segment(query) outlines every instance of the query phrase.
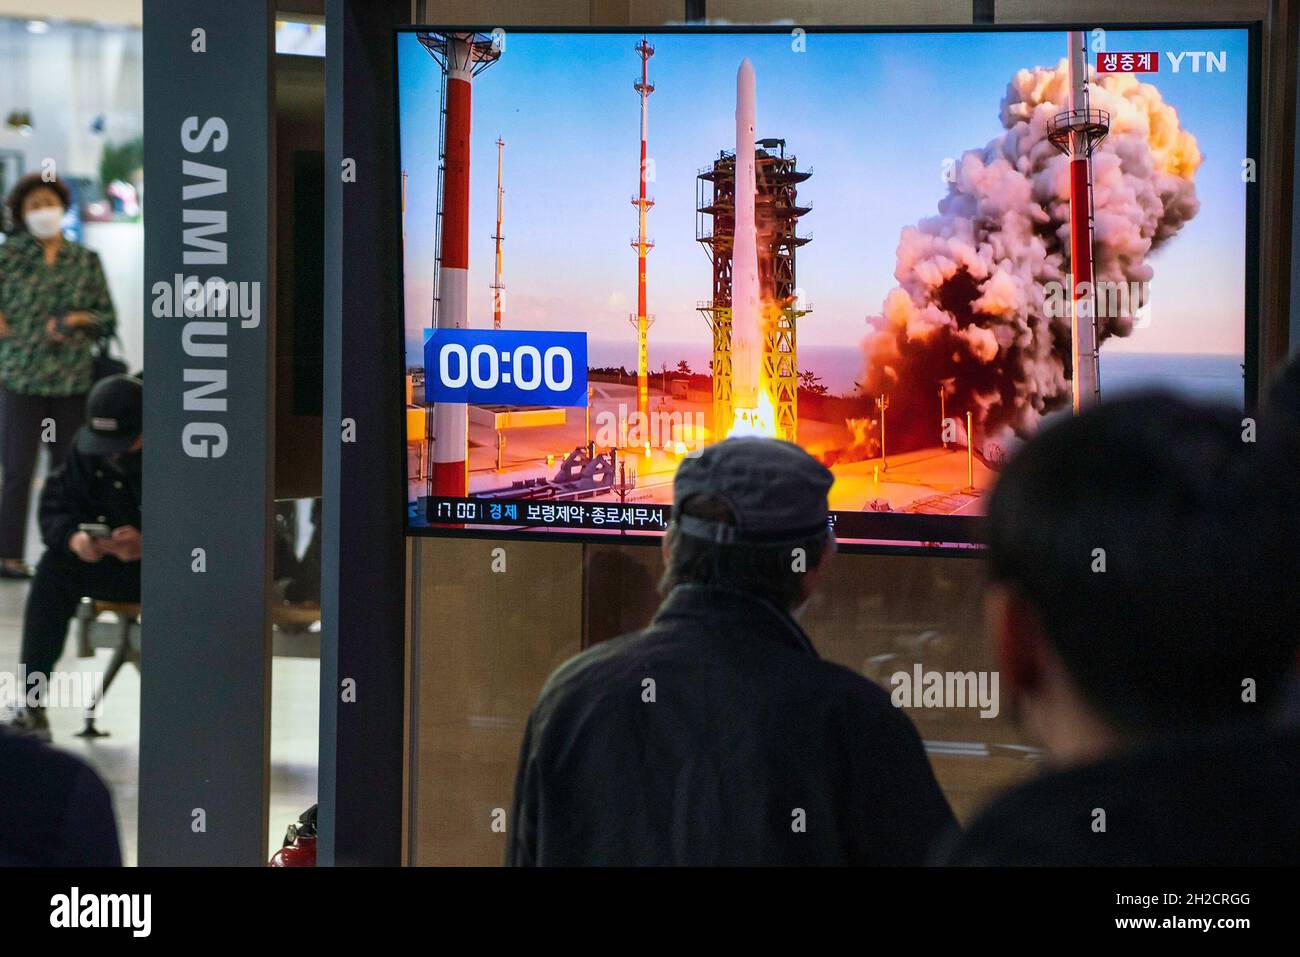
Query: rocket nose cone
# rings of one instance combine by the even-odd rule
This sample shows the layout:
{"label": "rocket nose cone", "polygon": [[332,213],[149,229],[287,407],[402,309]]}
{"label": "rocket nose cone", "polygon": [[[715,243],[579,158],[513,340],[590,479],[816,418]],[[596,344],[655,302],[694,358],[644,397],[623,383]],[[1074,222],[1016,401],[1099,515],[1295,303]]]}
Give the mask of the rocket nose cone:
{"label": "rocket nose cone", "polygon": [[747,56],[742,61],[738,69],[737,78],[738,84],[748,84],[752,85],[754,81],[754,69],[752,63]]}

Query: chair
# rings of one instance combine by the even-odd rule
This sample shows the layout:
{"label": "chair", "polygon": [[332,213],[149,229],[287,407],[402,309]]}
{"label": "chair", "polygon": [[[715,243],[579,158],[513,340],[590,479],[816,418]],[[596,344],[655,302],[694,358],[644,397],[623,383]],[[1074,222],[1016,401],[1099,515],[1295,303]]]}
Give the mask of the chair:
{"label": "chair", "polygon": [[139,669],[140,663],[139,627],[141,608],[140,603],[95,600],[90,598],[82,598],[78,611],[78,649],[81,657],[92,655],[91,626],[101,613],[108,612],[116,615],[119,625],[118,639],[101,687],[97,690],[85,712],[85,726],[76,736],[87,738],[96,738],[108,736],[109,732],[98,730],[95,724],[95,713],[116,676],[124,664],[129,662]]}
{"label": "chair", "polygon": [[305,631],[313,624],[320,621],[321,613],[319,604],[312,602],[303,602],[291,603],[285,603],[272,605],[271,610],[272,623],[283,630],[292,632]]}
{"label": "chair", "polygon": [[[141,607],[139,603],[96,600],[88,597],[82,599],[78,611],[78,652],[81,657],[90,657],[95,653],[90,629],[98,616],[108,611],[116,616],[119,624],[118,638],[102,684],[85,712],[85,725],[77,737],[95,738],[108,736],[109,732],[98,730],[95,723],[95,713],[116,676],[124,664],[129,663],[140,669],[140,621]],[[273,606],[271,610],[272,621],[281,631],[291,634],[305,634],[311,625],[320,620],[320,606],[314,603],[287,603]]]}

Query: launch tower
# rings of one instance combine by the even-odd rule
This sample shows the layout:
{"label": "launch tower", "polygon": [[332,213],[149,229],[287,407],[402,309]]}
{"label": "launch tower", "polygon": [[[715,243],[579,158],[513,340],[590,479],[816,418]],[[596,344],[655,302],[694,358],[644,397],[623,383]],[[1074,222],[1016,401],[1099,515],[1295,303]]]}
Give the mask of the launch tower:
{"label": "launch tower", "polygon": [[638,347],[637,378],[637,409],[643,429],[648,420],[649,407],[648,331],[655,319],[647,311],[647,254],[654,244],[646,237],[647,213],[654,203],[647,193],[648,117],[648,98],[655,88],[648,80],[648,60],[654,53],[654,48],[644,36],[634,47],[642,62],[641,78],[633,84],[639,96],[641,113],[640,143],[639,194],[630,201],[638,210],[638,235],[630,243],[637,252],[638,264],[637,313],[629,318],[636,331]]}
{"label": "launch tower", "polygon": [[[469,215],[472,79],[500,59],[500,48],[491,36],[479,33],[419,33],[417,39],[442,67],[445,75],[441,116],[438,233],[434,287],[434,328],[468,328]],[[435,403],[430,418],[433,465],[431,471],[431,494],[462,497],[468,493],[468,409],[464,403]]]}
{"label": "launch tower", "polygon": [[1069,158],[1070,230],[1070,255],[1072,314],[1071,324],[1072,401],[1075,414],[1100,399],[1098,340],[1093,271],[1092,237],[1093,223],[1091,161],[1092,152],[1109,132],[1109,113],[1088,107],[1088,69],[1085,33],[1076,31],[1068,34],[1070,109],[1057,114],[1048,124],[1049,141]]}
{"label": "launch tower", "polygon": [[[798,169],[796,156],[786,154],[784,139],[758,139],[755,149],[755,207],[760,297],[769,306],[762,350],[762,372],[774,406],[777,437],[794,442],[797,430],[797,321],[812,310],[796,296],[796,250],[812,238],[796,234],[798,220],[812,208],[798,205],[796,188],[812,174]],[[719,438],[733,419],[731,340],[732,264],[735,222],[735,153],[725,150],[697,176],[697,237],[712,261],[712,298],[696,304],[712,331],[713,431]]]}
{"label": "launch tower", "polygon": [[496,231],[492,237],[495,244],[495,262],[494,281],[491,287],[493,291],[493,329],[501,329],[502,297],[504,287],[502,283],[502,250],[503,236],[502,231],[504,190],[502,185],[504,141],[499,137],[496,141],[498,151],[497,174],[497,192]]}

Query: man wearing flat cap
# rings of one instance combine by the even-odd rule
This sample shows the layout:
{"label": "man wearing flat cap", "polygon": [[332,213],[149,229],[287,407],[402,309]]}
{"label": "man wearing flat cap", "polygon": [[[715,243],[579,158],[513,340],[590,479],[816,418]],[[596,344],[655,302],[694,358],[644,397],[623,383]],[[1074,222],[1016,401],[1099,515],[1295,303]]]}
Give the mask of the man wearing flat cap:
{"label": "man wearing flat cap", "polygon": [[796,620],[835,548],[828,521],[829,471],[794,444],[763,438],[730,438],[683,462],[675,477],[672,522],[664,540],[663,602],[647,628],[588,649],[559,668],[548,680],[529,719],[521,751],[509,826],[507,863],[517,865],[769,865],[920,864],[936,838],[956,825],[912,724],[881,688],[847,668],[822,660]]}
{"label": "man wearing flat cap", "polygon": [[[87,396],[87,417],[61,467],[47,478],[39,500],[38,523],[46,547],[31,584],[24,616],[21,656],[29,684],[37,674],[48,677],[61,653],[71,620],[81,597],[130,602],[140,601],[141,515],[142,380],[128,375],[113,375],[98,382]],[[48,741],[50,734],[43,701],[30,702],[14,719],[12,727]]]}

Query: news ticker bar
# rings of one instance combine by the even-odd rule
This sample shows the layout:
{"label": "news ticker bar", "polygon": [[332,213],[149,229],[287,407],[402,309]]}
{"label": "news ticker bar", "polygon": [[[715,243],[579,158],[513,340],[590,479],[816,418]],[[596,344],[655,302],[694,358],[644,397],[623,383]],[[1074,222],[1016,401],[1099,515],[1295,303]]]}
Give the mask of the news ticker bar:
{"label": "news ticker bar", "polygon": [[[423,516],[428,525],[471,525],[518,529],[546,529],[565,531],[661,532],[666,530],[672,514],[668,504],[577,501],[518,498],[488,498],[433,496],[421,498]],[[837,538],[849,541],[882,541],[914,544],[965,545],[982,543],[980,518],[975,516],[882,512],[830,511],[830,521]]]}

